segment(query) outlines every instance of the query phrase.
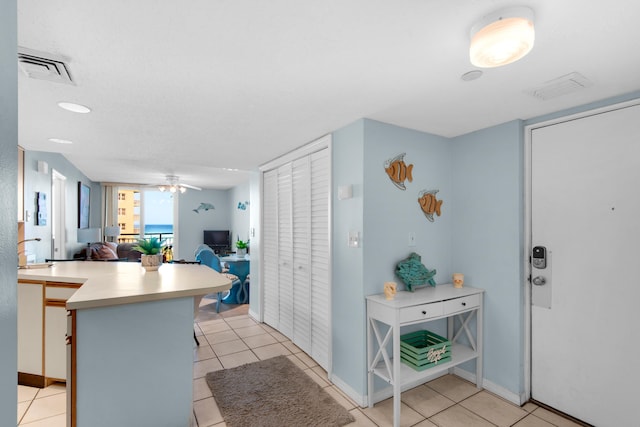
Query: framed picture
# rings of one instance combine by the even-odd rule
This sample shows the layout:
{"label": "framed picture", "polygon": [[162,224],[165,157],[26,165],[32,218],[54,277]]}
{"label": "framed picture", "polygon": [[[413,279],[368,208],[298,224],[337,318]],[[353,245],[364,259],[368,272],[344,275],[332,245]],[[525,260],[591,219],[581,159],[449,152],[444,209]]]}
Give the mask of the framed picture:
{"label": "framed picture", "polygon": [[82,184],[82,182],[78,182],[78,228],[89,228],[90,199],[90,193],[91,189],[88,185]]}

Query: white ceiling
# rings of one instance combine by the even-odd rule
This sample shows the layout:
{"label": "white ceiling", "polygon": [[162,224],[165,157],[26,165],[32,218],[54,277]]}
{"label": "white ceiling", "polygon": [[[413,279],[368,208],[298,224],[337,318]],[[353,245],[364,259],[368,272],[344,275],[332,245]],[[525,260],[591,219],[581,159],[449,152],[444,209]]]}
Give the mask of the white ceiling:
{"label": "white ceiling", "polygon": [[[517,119],[526,119],[640,89],[640,56],[638,52],[640,4],[637,0],[612,0],[606,3],[580,0],[527,0],[535,14],[536,40],[533,51],[526,58],[505,67],[485,70],[481,79],[465,82],[459,77],[473,68],[468,59],[469,29],[483,16],[515,2],[500,0],[200,0],[179,1],[157,0],[58,0],[52,1],[18,0],[18,46],[66,57],[75,86],[19,76],[19,142],[25,149],[60,152],[93,181],[160,184],[167,174],[179,175],[181,182],[206,188],[228,188],[247,180],[247,172],[282,154],[363,117],[449,137]],[[570,72],[579,72],[594,83],[592,87],[544,102],[524,92]],[[91,114],[74,114],[55,105],[62,100],[90,106]],[[72,146],[51,143],[48,138],[73,140]]]}

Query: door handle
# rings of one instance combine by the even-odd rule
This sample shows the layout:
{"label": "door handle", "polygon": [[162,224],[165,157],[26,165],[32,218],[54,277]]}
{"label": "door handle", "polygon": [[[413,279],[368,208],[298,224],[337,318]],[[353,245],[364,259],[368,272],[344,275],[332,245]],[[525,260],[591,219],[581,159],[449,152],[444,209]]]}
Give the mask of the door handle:
{"label": "door handle", "polygon": [[539,286],[545,285],[546,284],[546,280],[545,277],[541,276],[536,276],[532,281],[533,284]]}

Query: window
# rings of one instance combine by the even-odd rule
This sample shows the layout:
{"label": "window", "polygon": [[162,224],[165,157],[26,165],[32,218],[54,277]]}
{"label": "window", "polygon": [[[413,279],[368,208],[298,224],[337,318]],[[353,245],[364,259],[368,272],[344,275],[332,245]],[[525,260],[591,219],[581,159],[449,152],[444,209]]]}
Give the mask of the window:
{"label": "window", "polygon": [[118,192],[118,200],[126,200],[126,193]]}
{"label": "window", "polygon": [[126,208],[118,208],[118,215],[121,216],[126,216]]}

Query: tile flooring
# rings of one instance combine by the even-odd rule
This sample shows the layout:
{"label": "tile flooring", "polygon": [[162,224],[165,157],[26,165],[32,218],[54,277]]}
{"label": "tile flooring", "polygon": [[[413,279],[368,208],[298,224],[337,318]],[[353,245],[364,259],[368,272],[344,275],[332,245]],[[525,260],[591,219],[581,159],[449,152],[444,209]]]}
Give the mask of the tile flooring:
{"label": "tile flooring", "polygon": [[[269,326],[257,323],[247,315],[248,306],[223,306],[220,314],[215,313],[215,301],[204,298],[194,327],[201,345],[194,350],[193,388],[194,414],[192,423],[193,427],[226,427],[204,378],[207,372],[228,368],[280,355],[286,355],[350,412],[356,421],[348,426],[359,426],[384,427],[392,425],[392,399],[380,402],[372,408],[361,408],[328,381],[326,372],[285,337]],[[579,426],[573,422],[531,403],[518,407],[486,391],[480,391],[472,384],[455,376],[446,375],[428,383],[404,392],[402,396],[402,426],[428,427],[511,426],[522,427]],[[39,427],[65,427],[65,408],[66,394],[64,386],[55,384],[44,389],[18,386],[18,418],[20,426]]]}

